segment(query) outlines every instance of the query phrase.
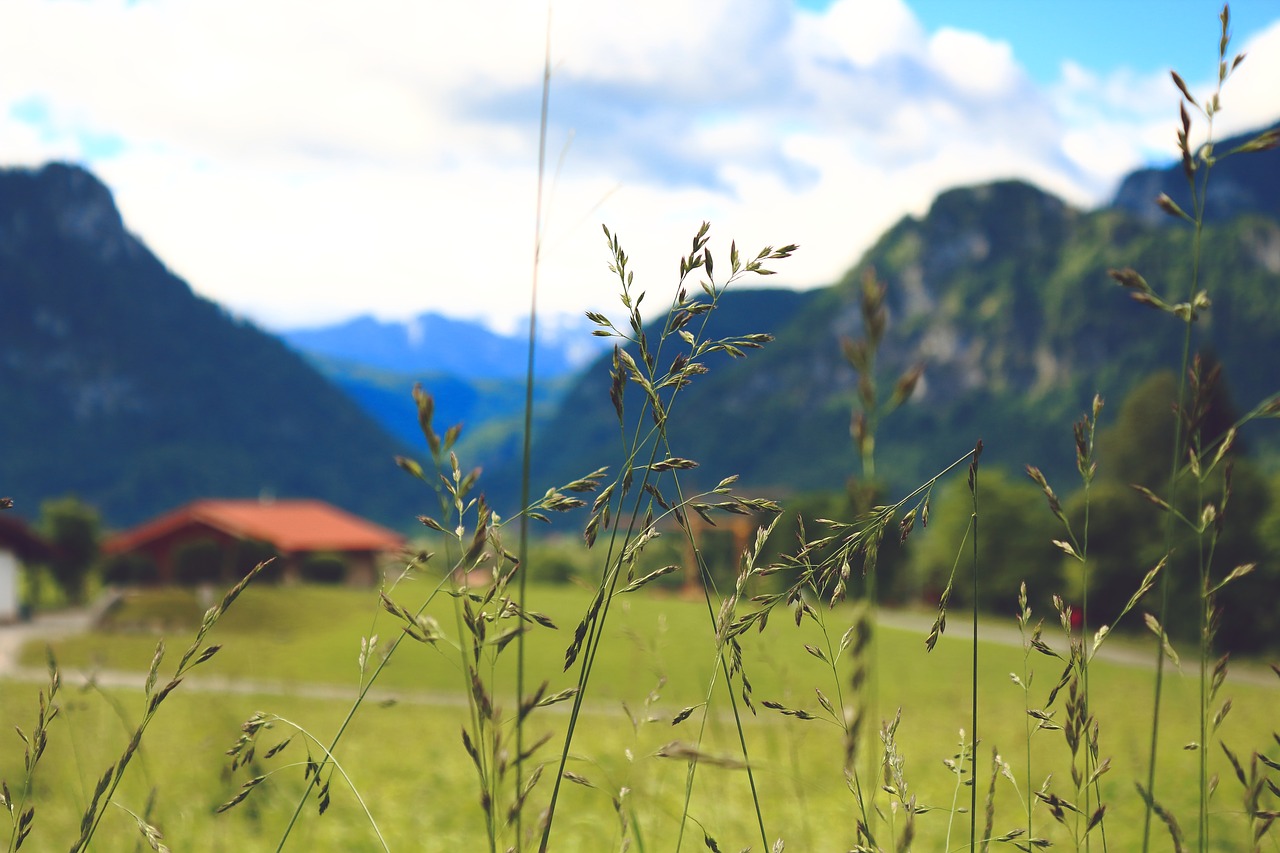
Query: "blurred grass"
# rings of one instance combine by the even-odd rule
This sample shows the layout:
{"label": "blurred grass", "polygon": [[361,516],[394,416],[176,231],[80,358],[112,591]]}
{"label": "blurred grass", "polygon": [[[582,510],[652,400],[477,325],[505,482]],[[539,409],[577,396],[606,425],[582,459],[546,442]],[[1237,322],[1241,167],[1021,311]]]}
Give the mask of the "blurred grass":
{"label": "blurred grass", "polygon": [[[619,823],[610,799],[627,786],[648,850],[673,849],[686,766],[653,754],[669,740],[695,740],[699,713],[674,729],[669,721],[682,707],[702,701],[714,662],[705,604],[638,594],[617,599],[571,767],[599,786],[598,791],[570,785],[556,850],[601,850]],[[472,772],[457,735],[462,710],[458,672],[452,657],[413,641],[398,652],[381,686],[426,691],[423,702],[365,706],[339,753],[394,849],[473,850],[483,834]],[[243,720],[258,709],[282,714],[329,738],[348,702],[199,692],[198,678],[170,698],[131,773],[122,803],[141,813],[152,785],[158,792],[155,816],[174,849],[259,850],[272,845],[301,785],[300,768],[287,768],[229,814],[214,817],[212,809],[232,795],[246,776],[227,777],[225,756]],[[373,629],[383,647],[398,630],[370,591],[318,586],[262,587],[248,589],[215,630],[223,649],[205,674],[345,686],[355,697],[359,638]],[[922,804],[949,808],[955,782],[941,761],[952,756],[968,716],[970,647],[954,626],[931,655],[924,652],[923,632],[880,628],[879,717],[904,709],[898,737],[910,786]],[[745,725],[771,835],[783,835],[790,849],[845,850],[854,838],[852,802],[842,777],[843,734],[830,721],[798,721],[761,708]],[[64,687],[63,715],[55,722],[36,790],[37,830],[23,850],[62,849],[73,834],[93,782],[126,741],[126,725],[101,695]],[[1096,661],[1091,670],[1095,710],[1101,722],[1101,755],[1113,757],[1113,770],[1103,778],[1109,849],[1132,849],[1143,808],[1132,786],[1145,764],[1152,676],[1148,670]],[[983,642],[980,681],[980,802],[988,785],[991,749],[998,748],[1028,797],[1050,772],[1067,785],[1067,751],[1059,732],[1035,734],[1031,785],[1025,777],[1025,719],[1021,691],[1008,676],[1023,669],[1021,648]],[[821,714],[814,687],[834,698],[843,686],[801,646],[823,640],[809,623],[745,637],[744,655],[756,696]],[[1162,731],[1163,798],[1189,832],[1195,815],[1195,753],[1181,749],[1195,730],[1196,684],[1190,677],[1171,680]],[[699,771],[692,813],[727,850],[758,842],[743,772],[703,766]],[[564,645],[590,596],[579,588],[532,587],[530,607],[551,614],[562,630],[533,632],[528,650],[531,673],[552,675],[553,689],[571,682],[561,671]],[[157,637],[147,631],[100,632],[59,640],[54,648],[66,672],[90,666],[141,672],[150,661]],[[1223,691],[1235,704],[1220,733],[1242,757],[1271,743],[1280,691],[1232,682]],[[340,782],[334,782],[334,808],[322,817],[308,816],[290,849],[373,849],[375,839]],[[166,589],[133,597],[112,617],[116,624],[137,626],[194,620],[201,611],[192,594]],[[1216,743],[1209,760],[1223,782],[1214,802],[1222,832],[1242,833],[1239,786]],[[0,692],[0,724],[31,727],[37,686],[7,683]],[[721,687],[702,748],[734,755],[735,734]],[[115,809],[95,850],[134,850],[132,819]],[[997,834],[1019,826],[1025,813],[1012,786],[1002,778],[997,789]],[[948,816],[942,810],[917,817],[917,849],[942,849]],[[1058,677],[1061,665],[1036,654],[1033,697],[1041,702]],[[141,712],[141,691],[112,691],[130,725]],[[0,779],[21,780],[20,750],[0,754]],[[534,716],[532,731],[559,730],[567,717],[557,708]],[[1069,845],[1046,811],[1036,809],[1036,832]],[[853,617],[851,608],[825,613],[834,643]],[[427,596],[422,580],[394,593],[406,607]],[[279,758],[253,768],[254,773],[304,758],[296,743]],[[453,634],[448,598],[431,605],[445,632]],[[500,703],[512,708],[509,672],[499,669]],[[624,702],[637,718],[657,717],[635,730],[622,710]],[[43,649],[27,648],[23,662],[42,666]],[[168,631],[173,655],[190,631]],[[646,709],[646,696],[666,677],[660,700]],[[952,841],[967,834],[967,817],[960,817]],[[1222,843],[1237,850],[1244,836]]]}

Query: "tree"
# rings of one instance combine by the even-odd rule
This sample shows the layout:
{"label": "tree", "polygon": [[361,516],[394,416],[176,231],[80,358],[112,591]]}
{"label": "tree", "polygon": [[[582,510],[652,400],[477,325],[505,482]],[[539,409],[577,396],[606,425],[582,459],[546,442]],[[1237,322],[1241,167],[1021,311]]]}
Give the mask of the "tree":
{"label": "tree", "polygon": [[42,501],[39,527],[46,538],[53,544],[55,554],[49,565],[50,571],[70,603],[78,604],[83,601],[86,581],[99,556],[101,521],[97,509],[72,496]]}
{"label": "tree", "polygon": [[[1100,433],[1098,454],[1100,461],[1099,475],[1127,483],[1135,483],[1161,492],[1167,485],[1173,449],[1177,386],[1176,375],[1171,371],[1161,371],[1149,375],[1129,392],[1122,403],[1115,424]],[[1203,352],[1197,357],[1193,374],[1203,378],[1203,398],[1197,402],[1202,409],[1196,421],[1201,444],[1207,446],[1218,440],[1239,417],[1219,362],[1211,352]],[[1185,405],[1193,409],[1197,404],[1195,391],[1189,389]],[[1238,438],[1233,446],[1239,456],[1246,449]]]}
{"label": "tree", "polygon": [[[1274,499],[1267,483],[1242,454],[1243,444],[1237,440],[1227,458],[1234,475],[1221,533],[1215,539],[1210,530],[1201,539],[1182,522],[1173,523],[1171,536],[1166,536],[1167,516],[1131,486],[1145,486],[1169,502],[1187,519],[1199,519],[1207,503],[1221,510],[1226,462],[1198,486],[1190,471],[1183,471],[1173,496],[1168,495],[1169,466],[1172,462],[1177,388],[1174,374],[1167,371],[1153,374],[1133,388],[1121,406],[1115,424],[1099,434],[1099,472],[1088,500],[1090,623],[1106,624],[1114,620],[1148,571],[1169,551],[1165,571],[1169,603],[1164,619],[1165,628],[1175,639],[1195,641],[1198,635],[1201,561],[1209,566],[1211,587],[1238,565],[1261,563],[1254,575],[1225,586],[1216,598],[1224,613],[1217,635],[1218,646],[1229,651],[1255,651],[1274,644],[1274,629],[1279,624],[1270,595],[1259,595],[1259,589],[1273,589],[1278,572],[1260,558],[1267,553],[1265,519]],[[1198,358],[1186,402],[1201,447],[1211,446],[1237,419],[1229,390],[1211,354]],[[1064,507],[1076,530],[1083,530],[1086,509],[1083,491],[1068,497]],[[1082,582],[1074,581],[1074,597],[1079,597]],[[1153,598],[1143,609],[1159,610]]]}
{"label": "tree", "polygon": [[[1050,596],[1062,591],[1063,556],[1051,542],[1060,535],[1038,489],[1025,478],[1015,479],[997,467],[988,467],[981,471],[978,483],[979,531],[977,561],[980,584],[980,609],[1006,615],[1014,614],[1020,585],[1025,580],[1035,608],[1040,613],[1048,612]],[[927,531],[913,534],[912,568],[929,597],[935,601],[955,568],[951,605],[969,605],[972,595],[971,531],[972,501],[966,482],[958,477],[941,486],[935,497]]]}

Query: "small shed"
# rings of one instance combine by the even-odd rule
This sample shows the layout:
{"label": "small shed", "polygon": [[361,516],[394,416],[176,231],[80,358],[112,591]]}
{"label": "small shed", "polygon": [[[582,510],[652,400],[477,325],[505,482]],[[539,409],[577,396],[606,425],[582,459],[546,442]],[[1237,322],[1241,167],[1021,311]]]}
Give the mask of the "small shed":
{"label": "small shed", "polygon": [[20,585],[20,574],[23,564],[46,562],[53,557],[53,547],[34,532],[19,518],[6,512],[0,514],[0,624],[16,621],[21,616]]}
{"label": "small shed", "polygon": [[315,554],[339,555],[344,564],[344,582],[354,585],[371,585],[378,580],[378,558],[383,555],[402,551],[406,544],[404,536],[319,500],[233,500],[201,499],[107,539],[102,550],[108,555],[142,555],[154,562],[157,582],[170,583],[176,580],[174,555],[183,547],[198,541],[214,541],[221,549],[226,575],[242,573],[252,566],[228,566],[241,543],[263,543],[279,554],[280,574],[287,580],[298,580],[303,560]]}

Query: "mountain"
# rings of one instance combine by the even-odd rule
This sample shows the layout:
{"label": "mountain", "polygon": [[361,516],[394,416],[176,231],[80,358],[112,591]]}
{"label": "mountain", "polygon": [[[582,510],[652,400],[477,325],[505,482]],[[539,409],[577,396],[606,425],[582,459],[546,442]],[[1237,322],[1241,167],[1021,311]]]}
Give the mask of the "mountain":
{"label": "mountain", "polygon": [[307,496],[321,498],[394,527],[404,527],[420,509],[424,495],[392,462],[402,447],[285,344],[195,294],[126,229],[105,185],[75,165],[51,164],[37,171],[0,169],[0,415],[0,487],[29,518],[45,498],[71,493],[97,505],[110,525],[127,525],[196,497]]}
{"label": "mountain", "polygon": [[[1229,138],[1215,144],[1214,150],[1221,159],[1212,167],[1209,190],[1206,196],[1205,219],[1211,222],[1222,222],[1244,213],[1257,213],[1275,218],[1280,216],[1280,169],[1274,165],[1280,157],[1280,151],[1259,152],[1243,156],[1223,156],[1248,142],[1267,130],[1280,131],[1280,122],[1264,130]],[[1171,224],[1175,221],[1152,203],[1161,193],[1169,195],[1180,207],[1190,213],[1193,209],[1189,186],[1181,162],[1166,167],[1142,169],[1129,174],[1120,184],[1111,206],[1131,213],[1148,224]],[[1261,164],[1271,162],[1270,168]]]}
{"label": "mountain", "polygon": [[[400,528],[421,509],[426,495],[390,462],[404,444],[380,429],[366,412],[376,412],[418,447],[406,388],[419,378],[440,398],[439,424],[468,421],[462,463],[487,465],[481,486],[508,516],[518,478],[518,385],[500,376],[476,376],[524,355],[474,355],[462,379],[415,360],[408,331],[388,331],[392,371],[310,352],[307,360],[278,340],[194,294],[124,228],[107,189],[82,169],[54,164],[38,171],[0,171],[0,488],[30,514],[45,497],[71,492],[99,504],[112,524],[125,524],[196,496],[312,495]],[[862,270],[873,266],[887,285],[887,328],[878,364],[885,388],[914,363],[926,366],[916,396],[881,425],[877,446],[878,474],[894,492],[921,481],[984,439],[988,460],[1015,468],[1034,462],[1059,482],[1071,483],[1074,458],[1069,426],[1098,391],[1115,407],[1146,374],[1178,364],[1181,324],[1132,301],[1107,275],[1108,268],[1133,266],[1174,302],[1187,298],[1194,238],[1189,228],[1136,211],[1145,189],[1132,177],[1111,207],[1083,212],[1025,183],[1010,181],[946,191],[922,217],[905,217],[888,230],[840,282],[816,291],[731,290],[710,318],[710,336],[770,332],[778,339],[745,359],[712,356],[671,412],[672,453],[700,461],[688,482],[708,484],[738,472],[745,488],[776,493],[841,486],[857,468],[848,432],[857,379],[841,354],[840,339],[860,334],[858,299]],[[1233,397],[1244,408],[1276,389],[1280,339],[1280,226],[1263,193],[1235,217],[1220,216],[1205,228],[1201,281],[1214,302],[1195,327],[1194,344],[1220,359]],[[547,385],[535,437],[534,485],[542,489],[618,461],[619,431],[609,399],[609,360],[602,357],[560,391]],[[1211,190],[1275,186],[1277,153],[1230,157],[1215,169]],[[1246,435],[1253,453],[1280,458],[1275,435]],[[359,352],[376,350],[376,320],[354,324],[374,336]],[[633,383],[625,400],[630,418],[641,409]],[[650,317],[649,340],[660,338],[662,317]],[[1167,182],[1181,173],[1176,166],[1150,173]],[[655,291],[645,307],[666,298]]]}
{"label": "mountain", "polygon": [[[360,363],[312,355],[307,358],[318,370],[389,433],[407,445],[417,448],[424,443],[412,394],[413,385],[420,383],[434,397],[437,426],[445,427],[460,423],[464,428],[456,447],[461,458],[486,466],[517,461],[522,445],[526,391],[524,378],[474,378],[428,371],[418,373],[386,370]],[[575,377],[571,374],[535,380],[534,389],[534,422],[541,423],[553,412]]]}
{"label": "mountain", "polygon": [[[500,334],[479,323],[426,312],[406,322],[384,322],[365,315],[338,324],[283,332],[281,337],[299,352],[324,358],[328,364],[337,361],[402,373],[432,373],[470,379],[506,379],[523,381],[527,371],[528,341],[526,333]],[[589,345],[589,328],[581,324],[575,329],[540,328],[535,360],[537,378],[556,378],[575,371],[597,354],[601,348]]]}
{"label": "mountain", "polygon": [[[522,447],[528,350],[526,333],[501,334],[476,323],[427,312],[407,322],[383,322],[367,316],[324,327],[286,331],[280,336],[390,434],[416,447],[423,442],[411,393],[414,383],[422,383],[436,400],[436,422],[447,425],[462,423],[465,428],[456,450],[466,459],[486,467],[517,464]],[[590,336],[590,323],[584,318],[539,322],[539,340],[535,353],[534,417],[537,423],[544,422],[572,381],[573,376],[603,349],[599,338]]]}
{"label": "mountain", "polygon": [[[708,358],[709,372],[685,390],[671,412],[672,433],[688,442],[674,445],[677,455],[703,454],[692,458],[712,463],[704,467],[717,472],[724,466],[734,466],[758,481],[787,482],[795,472],[782,472],[773,465],[780,458],[771,451],[792,441],[794,422],[813,413],[790,409],[791,389],[770,372],[744,371],[726,357],[720,362]],[[609,397],[611,356],[604,356],[577,378],[560,402],[558,410],[534,432],[533,484],[540,488],[574,479],[599,467],[616,463],[622,436]],[[706,336],[717,337],[740,333],[769,332],[785,327],[819,300],[822,292],[746,288],[724,294],[717,310],[709,314]],[[519,482],[518,462],[498,466],[483,477],[482,485],[502,510],[509,512],[512,507],[500,501],[513,494]],[[659,354],[664,364],[669,363],[681,347],[673,341]],[[637,395],[628,397],[629,426],[640,406]],[[657,341],[661,330],[656,322],[645,329],[650,341]],[[758,361],[759,352],[746,359],[747,364]],[[617,318],[618,328],[626,328],[625,318]],[[634,384],[627,393],[639,395]]]}
{"label": "mountain", "polygon": [[[1188,297],[1193,237],[1190,228],[1155,225],[1121,205],[1085,213],[1028,184],[1009,180],[940,194],[924,217],[904,217],[877,242],[840,282],[825,290],[798,295],[783,309],[765,302],[775,297],[744,291],[726,296],[714,334],[772,332],[778,340],[745,359],[708,360],[709,371],[683,391],[671,419],[672,453],[701,462],[685,482],[705,486],[728,474],[741,473],[744,487],[775,493],[841,486],[857,468],[848,432],[857,379],[841,353],[840,338],[860,335],[859,295],[862,270],[872,266],[887,285],[888,324],[879,358],[880,382],[887,387],[910,365],[926,366],[915,397],[882,424],[877,443],[878,474],[895,494],[926,479],[984,439],[985,459],[1017,470],[1031,462],[1065,485],[1075,480],[1071,427],[1097,391],[1116,406],[1146,374],[1178,365],[1184,327],[1175,319],[1134,302],[1109,278],[1107,269],[1133,266],[1174,302]],[[1280,387],[1274,364],[1280,363],[1280,222],[1253,212],[1206,226],[1201,279],[1214,304],[1195,326],[1194,345],[1219,357],[1233,398],[1248,407]],[[618,461],[618,428],[609,397],[609,363],[603,358],[589,369],[535,442],[535,483],[551,485]],[[1262,185],[1276,176],[1276,159],[1269,154],[1237,158],[1247,169],[1240,182]],[[1276,437],[1260,431],[1253,452],[1277,454]],[[627,407],[640,407],[637,387],[628,384]],[[662,329],[653,323],[647,333],[655,341]],[[496,482],[511,481],[510,472],[496,472]]]}

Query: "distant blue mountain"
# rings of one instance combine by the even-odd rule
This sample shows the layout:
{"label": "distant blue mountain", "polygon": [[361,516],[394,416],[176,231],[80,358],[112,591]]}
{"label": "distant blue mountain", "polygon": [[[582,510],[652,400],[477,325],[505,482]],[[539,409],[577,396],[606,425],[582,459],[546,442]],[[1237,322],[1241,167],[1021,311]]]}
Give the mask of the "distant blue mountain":
{"label": "distant blue mountain", "polygon": [[[1212,171],[1211,187],[1206,195],[1205,221],[1219,223],[1249,212],[1275,218],[1280,218],[1280,149],[1239,156],[1224,156],[1267,131],[1280,131],[1280,122],[1267,128],[1219,141],[1214,147],[1218,159]],[[1167,165],[1137,170],[1129,174],[1120,185],[1111,206],[1135,215],[1145,223],[1153,225],[1171,225],[1176,221],[1157,206],[1154,200],[1161,194],[1167,194],[1188,213],[1193,213],[1193,204],[1182,164],[1178,161]]]}
{"label": "distant blue mountain", "polygon": [[[464,427],[458,447],[460,456],[469,464],[480,464],[486,467],[518,460],[524,421],[525,382],[523,378],[468,378],[449,373],[393,371],[325,356],[309,355],[308,359],[315,367],[388,432],[411,447],[422,447],[424,443],[412,394],[414,384],[421,384],[435,399],[436,426],[440,431],[458,423]],[[560,377],[539,379],[534,385],[534,420],[540,423],[552,414],[565,392],[575,380],[575,374],[566,374]]]}
{"label": "distant blue mountain", "polygon": [[[523,379],[527,370],[528,344],[524,334],[503,335],[477,322],[455,319],[428,312],[406,322],[384,322],[367,315],[329,326],[283,332],[280,336],[293,348],[308,355],[345,361],[403,374],[420,373],[445,374],[472,379]],[[598,350],[583,343],[591,341],[583,319],[583,331],[575,334],[542,334],[535,355],[535,368],[538,378],[554,378],[569,374],[585,364]]]}

